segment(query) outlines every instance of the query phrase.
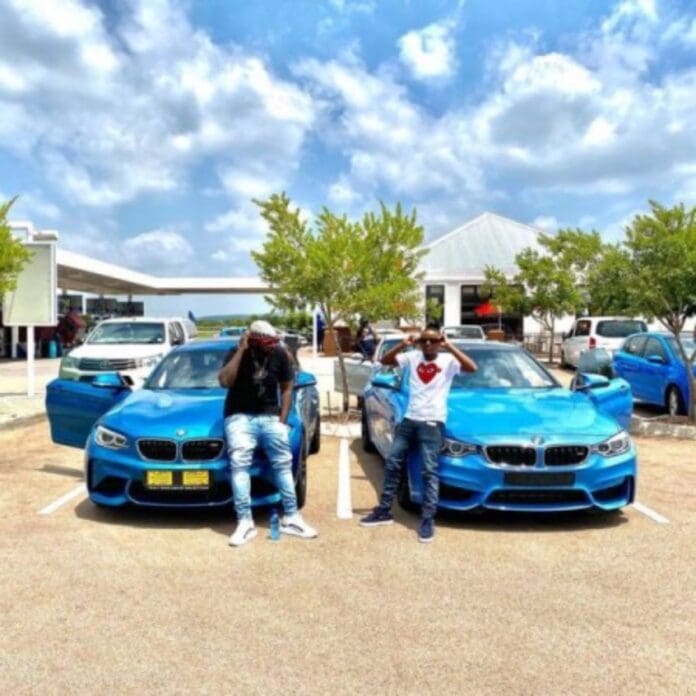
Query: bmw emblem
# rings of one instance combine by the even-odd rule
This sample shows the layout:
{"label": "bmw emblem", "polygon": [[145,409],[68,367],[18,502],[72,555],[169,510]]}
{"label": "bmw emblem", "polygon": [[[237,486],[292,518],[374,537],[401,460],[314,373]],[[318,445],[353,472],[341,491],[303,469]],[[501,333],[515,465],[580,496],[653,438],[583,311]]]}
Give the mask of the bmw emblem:
{"label": "bmw emblem", "polygon": [[177,437],[182,437],[186,434],[186,430],[182,428],[178,428],[175,433]]}
{"label": "bmw emblem", "polygon": [[540,436],[535,436],[531,438],[531,443],[535,446],[539,446],[543,444],[544,442],[544,438]]}

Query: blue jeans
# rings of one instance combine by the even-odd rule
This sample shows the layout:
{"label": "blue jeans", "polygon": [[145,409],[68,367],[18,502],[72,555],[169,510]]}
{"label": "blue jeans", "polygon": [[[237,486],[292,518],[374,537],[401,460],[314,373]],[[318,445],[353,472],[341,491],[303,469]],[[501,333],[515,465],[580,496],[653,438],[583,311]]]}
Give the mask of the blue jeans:
{"label": "blue jeans", "polygon": [[385,465],[385,477],[379,505],[383,510],[390,510],[399,486],[409,450],[413,445],[418,447],[421,461],[423,485],[422,516],[431,518],[435,515],[439,496],[438,455],[441,449],[444,425],[439,422],[417,421],[405,418],[397,426],[393,443]]}
{"label": "blue jeans", "polygon": [[280,422],[278,416],[261,415],[235,414],[225,419],[225,430],[232,475],[232,484],[235,510],[238,519],[251,518],[251,482],[249,470],[252,464],[254,450],[258,445],[264,450],[273,470],[276,485],[280,494],[285,514],[289,516],[297,513],[297,504],[292,469],[292,456],[289,439],[289,426]]}

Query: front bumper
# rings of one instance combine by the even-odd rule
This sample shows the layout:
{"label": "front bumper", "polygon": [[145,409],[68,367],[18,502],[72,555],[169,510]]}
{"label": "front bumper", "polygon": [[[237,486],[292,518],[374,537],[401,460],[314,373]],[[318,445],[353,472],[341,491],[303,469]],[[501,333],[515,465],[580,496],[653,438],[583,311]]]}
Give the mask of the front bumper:
{"label": "front bumper", "polygon": [[[439,507],[443,509],[466,510],[481,508],[505,511],[536,512],[556,512],[596,508],[609,511],[621,508],[633,502],[635,496],[637,465],[635,448],[631,447],[625,454],[609,458],[591,453],[586,461],[576,466],[544,466],[518,467],[491,465],[482,455],[474,454],[459,458],[440,456],[439,463],[440,494]],[[573,473],[574,480],[571,485],[549,486],[509,485],[504,480],[506,472],[524,472],[537,474],[552,473]],[[422,502],[422,482],[411,466],[411,497],[414,502]]]}
{"label": "front bumper", "polygon": [[[85,475],[90,500],[100,506],[116,506],[133,505],[157,508],[206,508],[228,506],[233,502],[229,461],[226,456],[206,462],[164,462],[143,460],[128,449],[123,451],[112,450],[99,446],[90,438],[85,453]],[[146,471],[209,471],[211,486],[206,490],[185,489],[148,489],[145,485]],[[253,507],[276,504],[282,502],[275,486],[272,470],[265,459],[256,456],[250,471],[252,488],[251,493]]]}

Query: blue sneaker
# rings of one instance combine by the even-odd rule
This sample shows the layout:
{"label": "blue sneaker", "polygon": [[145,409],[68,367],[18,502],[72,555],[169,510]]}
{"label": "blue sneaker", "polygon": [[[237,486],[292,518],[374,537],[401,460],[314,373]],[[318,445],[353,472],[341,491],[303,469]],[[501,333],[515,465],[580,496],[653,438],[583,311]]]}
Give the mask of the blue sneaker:
{"label": "blue sneaker", "polygon": [[424,543],[429,543],[433,541],[434,537],[434,522],[432,517],[426,517],[421,520],[418,531],[418,541]]}
{"label": "blue sneaker", "polygon": [[372,512],[360,520],[360,525],[366,527],[386,525],[392,524],[394,520],[392,513],[388,510],[378,507],[374,508]]}

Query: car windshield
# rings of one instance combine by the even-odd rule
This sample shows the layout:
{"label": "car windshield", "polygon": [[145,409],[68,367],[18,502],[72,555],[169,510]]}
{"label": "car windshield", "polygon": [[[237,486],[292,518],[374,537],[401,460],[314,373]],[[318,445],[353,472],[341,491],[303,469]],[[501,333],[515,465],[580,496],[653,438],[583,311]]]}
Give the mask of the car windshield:
{"label": "car windshield", "polygon": [[155,322],[121,322],[117,323],[104,323],[96,327],[85,343],[92,344],[159,344],[165,342],[165,327],[163,323]]}
{"label": "car windshield", "polygon": [[203,389],[220,388],[218,380],[218,374],[224,363],[227,353],[223,350],[208,350],[199,349],[195,350],[174,351],[164,358],[153,372],[145,384],[145,388],[152,389]]}
{"label": "car windshield", "polygon": [[449,327],[445,327],[444,330],[445,335],[449,338],[457,338],[484,339],[485,335],[481,327],[477,326],[453,326]]}
{"label": "car windshield", "polygon": [[609,338],[623,338],[631,334],[647,331],[647,327],[644,322],[636,320],[604,320],[598,322],[596,332],[598,336]]}
{"label": "car windshield", "polygon": [[467,355],[477,363],[478,370],[472,373],[461,372],[453,381],[453,388],[525,388],[550,388],[559,386],[555,379],[531,356],[521,349],[490,349],[484,350],[474,348],[470,346],[460,346]]}
{"label": "car windshield", "polygon": [[[693,339],[693,338],[685,336],[681,336],[681,342],[688,357],[690,357],[693,352],[696,348],[696,344]],[[676,339],[672,336],[667,336],[666,339],[675,356],[681,356],[677,345]]]}
{"label": "car windshield", "polygon": [[245,329],[242,327],[229,327],[223,328],[220,332],[220,336],[234,336],[232,337],[240,336],[244,333]]}

